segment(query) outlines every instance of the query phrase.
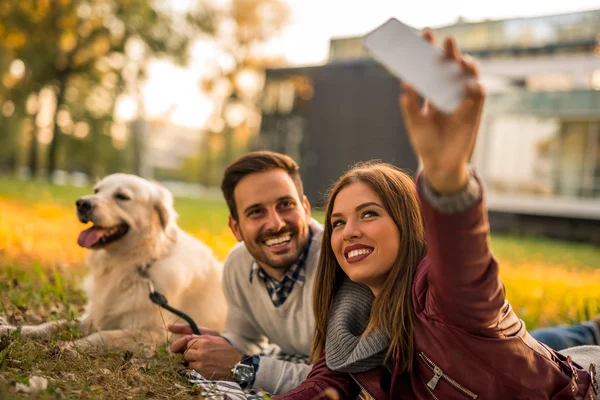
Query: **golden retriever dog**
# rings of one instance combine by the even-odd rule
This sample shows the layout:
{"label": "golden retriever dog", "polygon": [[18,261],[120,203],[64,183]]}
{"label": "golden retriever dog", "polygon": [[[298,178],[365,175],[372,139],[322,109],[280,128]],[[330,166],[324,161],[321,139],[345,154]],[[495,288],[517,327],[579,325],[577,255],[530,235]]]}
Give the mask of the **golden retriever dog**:
{"label": "golden retriever dog", "polygon": [[[180,318],[152,303],[149,297],[148,279],[157,291],[165,296],[169,305],[189,315],[197,324],[220,331],[223,325],[226,312],[226,304],[221,289],[222,264],[217,260],[210,248],[178,227],[171,193],[163,187],[133,175],[115,174],[106,177],[95,185],[94,193],[76,200],[77,216],[81,222],[94,224],[79,235],[78,244],[90,250],[87,260],[89,271],[84,286],[88,301],[85,314],[80,321],[80,328],[85,337],[69,345],[80,350],[98,345],[135,351],[142,347],[165,343],[170,339],[166,324],[177,322],[184,323]],[[32,337],[46,337],[65,322],[61,321],[22,327],[21,336]]]}

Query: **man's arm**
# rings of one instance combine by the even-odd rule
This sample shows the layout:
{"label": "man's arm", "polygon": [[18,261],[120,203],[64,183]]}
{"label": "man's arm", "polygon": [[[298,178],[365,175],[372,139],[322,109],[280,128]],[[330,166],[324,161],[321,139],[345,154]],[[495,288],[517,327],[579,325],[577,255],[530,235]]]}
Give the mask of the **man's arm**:
{"label": "man's arm", "polygon": [[[241,281],[234,276],[234,268],[240,268],[231,256],[226,262],[224,269],[223,288],[228,305],[228,313],[222,335],[239,351],[247,355],[261,354],[267,344],[266,338],[258,328],[252,318],[253,312],[260,312],[260,310],[249,310],[241,305],[247,304],[247,299],[241,298],[244,292],[240,286],[252,284],[247,280]],[[272,394],[284,393],[298,386],[307,376],[311,369],[310,365],[294,363],[267,356],[261,356],[253,387]]]}
{"label": "man's arm", "polygon": [[220,334],[226,339],[239,351],[245,354],[259,354],[266,343],[266,339],[262,333],[256,326],[253,316],[254,310],[244,309],[243,305],[248,303],[249,299],[244,298],[245,289],[241,285],[251,285],[250,280],[239,281],[236,276],[236,268],[241,268],[240,261],[235,255],[234,250],[227,259],[224,266],[223,277],[223,290],[228,307],[228,311],[223,330]]}
{"label": "man's arm", "polygon": [[311,369],[311,365],[280,360],[272,357],[261,356],[258,370],[253,387],[272,394],[279,394],[287,392],[299,386],[307,377]]}
{"label": "man's arm", "polygon": [[245,354],[260,354],[266,343],[266,339],[256,327],[249,317],[234,301],[230,301],[228,296],[226,295],[228,303],[228,311],[224,327],[221,335],[232,344],[233,347]]}
{"label": "man's arm", "polygon": [[[253,387],[272,394],[277,394],[284,393],[294,388],[304,381],[311,369],[310,365],[296,363],[287,361],[279,360],[273,357],[261,356]],[[263,343],[264,341],[263,337],[250,322],[244,314],[239,312],[237,308],[230,305],[228,315],[222,336],[226,338],[237,350],[247,355],[260,354],[264,347]]]}
{"label": "man's arm", "polygon": [[333,395],[338,396],[330,398],[349,399],[355,399],[361,391],[360,387],[348,373],[337,372],[327,368],[325,353],[324,351],[319,360],[313,366],[307,378],[301,385],[290,391],[282,395],[275,396],[272,400],[309,400],[325,398],[324,394],[329,391]]}

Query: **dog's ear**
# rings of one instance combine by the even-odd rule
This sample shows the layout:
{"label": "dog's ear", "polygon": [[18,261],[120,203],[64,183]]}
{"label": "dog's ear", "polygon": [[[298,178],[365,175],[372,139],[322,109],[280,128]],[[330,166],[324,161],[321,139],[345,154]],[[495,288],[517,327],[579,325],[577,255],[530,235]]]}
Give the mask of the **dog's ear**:
{"label": "dog's ear", "polygon": [[153,199],[154,207],[158,214],[161,225],[168,237],[174,229],[176,225],[177,214],[173,206],[173,197],[170,191],[163,186],[156,182],[152,182],[155,189]]}

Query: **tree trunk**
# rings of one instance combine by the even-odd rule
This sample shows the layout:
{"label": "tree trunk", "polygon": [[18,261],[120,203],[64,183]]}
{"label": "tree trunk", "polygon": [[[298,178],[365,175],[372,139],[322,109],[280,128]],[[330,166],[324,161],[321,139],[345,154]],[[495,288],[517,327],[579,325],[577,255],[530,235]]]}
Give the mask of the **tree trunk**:
{"label": "tree trunk", "polygon": [[14,172],[15,151],[14,138],[16,134],[13,130],[14,124],[12,121],[12,117],[0,117],[0,143],[4,144],[3,148],[0,149],[0,172]]}
{"label": "tree trunk", "polygon": [[99,165],[98,165],[101,152],[101,144],[100,146],[101,136],[100,138],[102,127],[105,122],[101,123],[97,122],[93,122],[91,126],[90,135],[90,142],[86,148],[87,155],[86,159],[87,163],[86,167],[87,171],[86,171],[89,176],[93,181],[101,175],[99,169]]}
{"label": "tree trunk", "polygon": [[202,142],[201,154],[204,158],[204,165],[200,165],[200,181],[205,187],[209,187],[211,184],[212,162],[211,140],[213,133],[209,131],[205,133],[205,137],[203,143]]}
{"label": "tree trunk", "polygon": [[39,172],[38,153],[39,147],[37,131],[37,127],[35,123],[35,117],[32,117],[33,121],[31,131],[31,140],[29,146],[29,161],[30,177],[33,178],[37,177]]}
{"label": "tree trunk", "polygon": [[225,169],[233,159],[233,142],[234,128],[230,127],[231,126],[226,126],[223,132],[224,145],[222,159],[222,168]]}
{"label": "tree trunk", "polygon": [[68,68],[67,70],[58,71],[57,75],[58,91],[56,97],[56,107],[54,115],[53,130],[53,136],[49,147],[47,171],[47,179],[52,183],[52,177],[57,165],[57,158],[61,137],[61,132],[57,120],[57,115],[60,110],[60,106],[64,103],[66,88],[66,84],[69,74]]}
{"label": "tree trunk", "polygon": [[144,177],[144,147],[144,126],[141,117],[139,117],[131,123],[131,133],[130,137],[133,154],[132,164],[133,174]]}
{"label": "tree trunk", "polygon": [[11,174],[15,174],[17,172],[18,164],[18,156],[20,148],[19,144],[20,140],[20,129],[22,121],[21,115],[16,112],[11,116],[7,119],[6,132],[9,138],[7,142],[9,147],[9,153],[6,164],[7,169]]}

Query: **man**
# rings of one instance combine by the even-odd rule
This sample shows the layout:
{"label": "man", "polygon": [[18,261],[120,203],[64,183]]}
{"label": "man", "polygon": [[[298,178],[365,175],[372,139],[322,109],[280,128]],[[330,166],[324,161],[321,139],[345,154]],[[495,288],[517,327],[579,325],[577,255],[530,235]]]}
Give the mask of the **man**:
{"label": "man", "polygon": [[[307,376],[311,366],[262,355],[267,342],[277,345],[283,353],[303,358],[308,356],[312,342],[314,321],[312,306],[313,278],[319,255],[323,227],[311,218],[310,205],[304,194],[297,164],[287,156],[272,152],[262,151],[247,154],[231,164],[225,172],[221,187],[230,212],[229,226],[239,243],[230,252],[224,266],[223,287],[229,308],[224,330],[221,334],[203,328],[199,337],[187,336],[174,342],[171,347],[172,352],[185,352],[184,357],[191,367],[210,379],[234,379],[243,387],[257,388],[273,394],[283,393],[299,385]],[[532,331],[533,336],[557,350],[579,345],[600,343],[599,325],[595,320],[578,325]],[[182,325],[169,326],[171,332],[191,335],[190,327]]]}
{"label": "man", "polygon": [[[191,367],[207,378],[224,379],[231,377],[234,366],[233,378],[242,386],[257,388],[273,394],[286,392],[300,384],[311,370],[309,365],[259,355],[267,342],[278,346],[283,354],[307,358],[312,344],[314,321],[312,306],[313,275],[318,262],[322,226],[311,218],[310,204],[304,193],[297,165],[289,156],[265,151],[247,154],[233,163],[226,169],[221,187],[230,212],[229,226],[239,243],[232,249],[224,264],[223,287],[229,307],[224,329],[220,336],[214,331],[203,330],[202,336],[181,338],[170,346],[173,352],[185,351],[184,357]],[[171,332],[189,334],[187,327],[176,325],[170,327]]]}

